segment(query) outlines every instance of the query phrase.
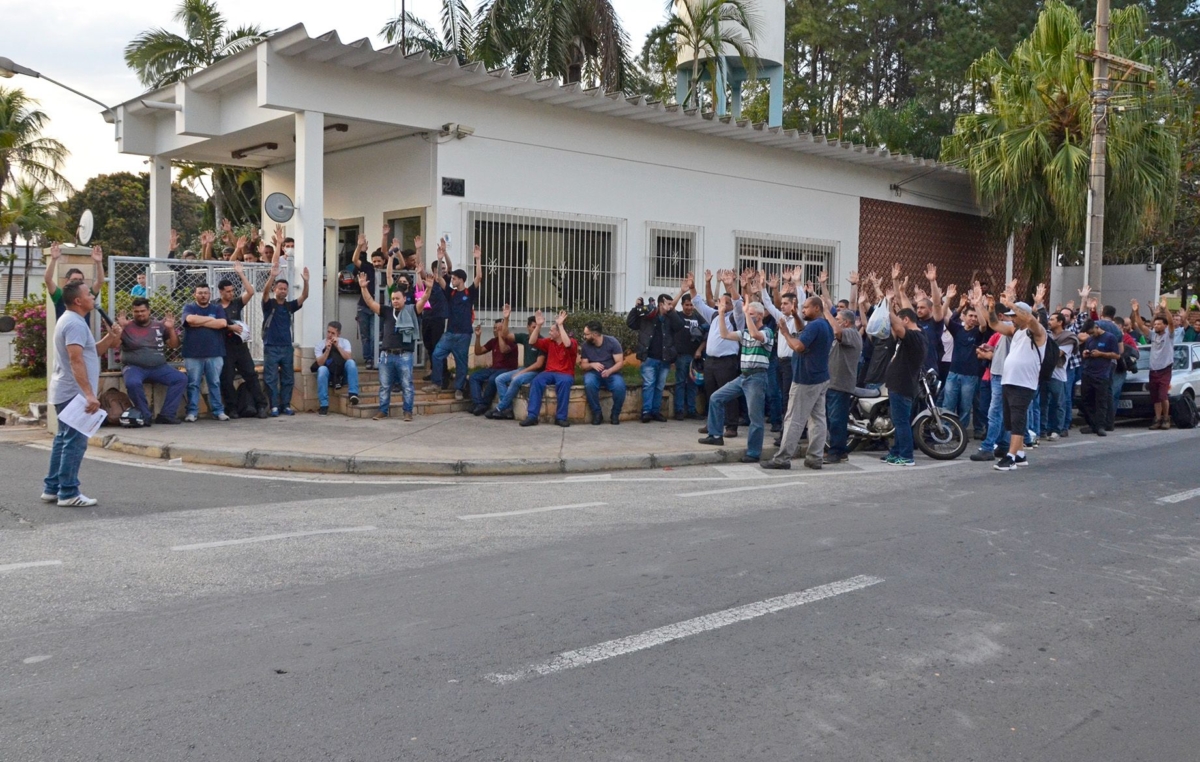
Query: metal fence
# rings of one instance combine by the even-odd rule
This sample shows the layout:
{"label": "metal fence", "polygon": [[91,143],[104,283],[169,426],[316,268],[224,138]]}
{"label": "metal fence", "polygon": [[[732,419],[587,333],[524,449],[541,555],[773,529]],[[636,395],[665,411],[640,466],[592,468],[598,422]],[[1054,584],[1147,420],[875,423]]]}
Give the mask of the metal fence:
{"label": "metal fence", "polygon": [[[104,311],[115,321],[123,314],[128,316],[138,286],[143,286],[154,319],[162,320],[168,313],[175,318],[177,329],[182,329],[182,308],[194,300],[194,288],[206,283],[212,291],[212,301],[219,303],[220,299],[217,286],[223,279],[234,283],[235,298],[241,299],[244,285],[234,269],[235,263],[221,260],[185,260],[138,257],[111,257],[107,260],[108,272],[108,287],[102,297]],[[243,308],[242,319],[249,326],[251,354],[257,363],[263,356],[261,329],[264,314],[258,302],[270,277],[271,264],[267,263],[242,263],[243,272],[255,289],[255,297]],[[177,363],[182,361],[180,350],[166,348],[167,362]],[[291,262],[282,265],[279,277],[292,283]],[[109,368],[120,368],[119,354],[109,352]],[[144,284],[139,279],[139,275],[144,276]]]}
{"label": "metal fence", "polygon": [[[375,298],[381,310],[390,309],[391,298],[386,281],[386,272],[378,271]],[[394,282],[403,277],[407,278],[410,285],[410,289],[406,297],[406,304],[416,304],[415,285],[421,282],[415,271],[405,270],[393,271]],[[381,345],[381,319],[377,314],[372,322],[373,344],[375,351],[375,357],[368,358],[372,363],[377,360]],[[427,350],[418,331],[414,361],[415,367],[419,370],[424,364],[427,357]],[[432,352],[432,347],[427,349]]]}

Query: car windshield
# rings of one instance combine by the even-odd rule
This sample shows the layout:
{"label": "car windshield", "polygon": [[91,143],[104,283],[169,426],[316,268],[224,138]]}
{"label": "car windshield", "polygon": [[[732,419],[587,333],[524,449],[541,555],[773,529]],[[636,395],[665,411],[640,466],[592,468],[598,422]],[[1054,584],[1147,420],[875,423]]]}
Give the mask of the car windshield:
{"label": "car windshield", "polygon": [[1174,349],[1174,359],[1173,370],[1186,370],[1190,369],[1189,347],[1185,346],[1176,346]]}

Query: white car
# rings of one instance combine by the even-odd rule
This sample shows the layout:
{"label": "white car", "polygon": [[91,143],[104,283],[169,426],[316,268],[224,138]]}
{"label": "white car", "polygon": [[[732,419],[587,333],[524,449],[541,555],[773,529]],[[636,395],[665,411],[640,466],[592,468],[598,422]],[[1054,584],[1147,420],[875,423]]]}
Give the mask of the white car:
{"label": "white car", "polygon": [[[1200,343],[1179,343],[1174,346],[1175,355],[1169,394],[1172,423],[1179,428],[1193,428],[1199,423],[1196,400],[1200,392]],[[1142,347],[1137,372],[1128,375],[1117,405],[1117,417],[1148,418],[1153,417],[1153,409],[1147,387],[1149,376],[1149,347]]]}

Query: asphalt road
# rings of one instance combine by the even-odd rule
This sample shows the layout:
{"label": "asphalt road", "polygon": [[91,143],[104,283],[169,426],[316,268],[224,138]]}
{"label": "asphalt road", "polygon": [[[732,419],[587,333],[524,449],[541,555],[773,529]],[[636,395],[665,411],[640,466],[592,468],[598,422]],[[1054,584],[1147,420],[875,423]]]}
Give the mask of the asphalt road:
{"label": "asphalt road", "polygon": [[[358,483],[249,479],[212,470],[149,468],[89,459],[85,489],[105,501],[96,511],[63,515],[35,503],[45,451],[0,444],[5,524],[0,532],[0,758],[4,760],[1003,760],[1191,760],[1200,746],[1195,697],[1200,694],[1200,494],[1193,432],[1144,433],[1131,427],[1103,441],[1078,437],[1033,451],[1029,469],[1003,474],[965,460],[900,470],[859,454],[850,468],[765,474],[739,465],[591,477]],[[794,593],[769,614],[767,601]]]}

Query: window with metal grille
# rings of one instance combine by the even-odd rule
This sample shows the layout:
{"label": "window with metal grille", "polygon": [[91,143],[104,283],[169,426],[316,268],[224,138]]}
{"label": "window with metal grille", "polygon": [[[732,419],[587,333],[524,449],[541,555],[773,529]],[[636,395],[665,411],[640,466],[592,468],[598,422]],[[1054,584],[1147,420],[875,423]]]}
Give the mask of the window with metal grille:
{"label": "window with metal grille", "polygon": [[830,274],[831,297],[837,298],[837,285],[833,270],[839,247],[838,241],[812,239],[739,231],[735,231],[735,243],[737,255],[737,268],[739,272],[747,268],[764,271],[768,277],[781,274],[784,269],[803,268],[804,281],[816,282],[822,269]]}
{"label": "window with metal grille", "polygon": [[457,255],[456,266],[470,267],[470,251],[475,244],[481,247],[483,276],[478,304],[481,317],[497,317],[505,304],[510,304],[513,314],[512,324],[539,309],[565,309],[570,312],[589,311],[611,311],[617,307],[615,300],[623,291],[624,264],[621,255],[624,250],[625,220],[621,219],[482,206],[468,206],[468,244]]}
{"label": "window with metal grille", "polygon": [[648,265],[647,284],[649,288],[677,288],[682,279],[690,272],[696,273],[699,269],[698,263],[701,245],[702,228],[693,226],[677,225],[668,223],[648,222],[647,227],[647,261]]}

